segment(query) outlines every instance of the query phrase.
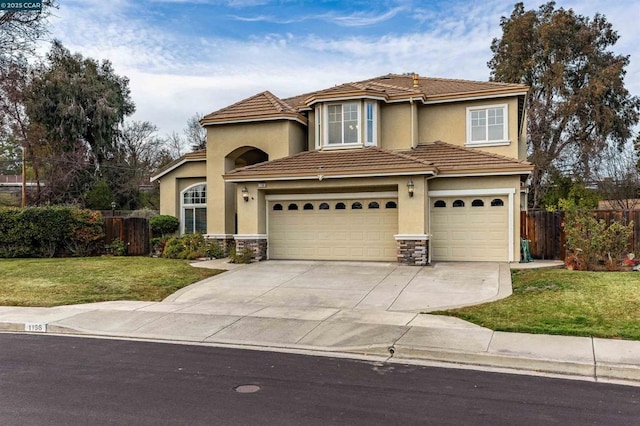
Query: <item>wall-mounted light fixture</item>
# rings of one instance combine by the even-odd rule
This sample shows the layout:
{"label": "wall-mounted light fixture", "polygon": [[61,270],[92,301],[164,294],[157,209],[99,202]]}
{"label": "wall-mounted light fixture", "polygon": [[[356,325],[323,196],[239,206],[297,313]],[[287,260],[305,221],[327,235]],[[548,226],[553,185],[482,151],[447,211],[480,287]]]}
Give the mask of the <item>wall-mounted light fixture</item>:
{"label": "wall-mounted light fixture", "polygon": [[407,182],[407,186],[409,197],[413,197],[414,193],[414,184],[412,180],[410,180]]}
{"label": "wall-mounted light fixture", "polygon": [[246,186],[244,186],[241,191],[242,192],[242,196],[245,202],[248,202],[249,200],[249,195],[248,190]]}

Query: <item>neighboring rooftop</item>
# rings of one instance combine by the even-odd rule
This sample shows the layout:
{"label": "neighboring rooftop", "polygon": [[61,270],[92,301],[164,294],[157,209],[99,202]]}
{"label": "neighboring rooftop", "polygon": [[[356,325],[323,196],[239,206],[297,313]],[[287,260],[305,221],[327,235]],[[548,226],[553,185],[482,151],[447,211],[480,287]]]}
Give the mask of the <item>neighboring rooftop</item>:
{"label": "neighboring rooftop", "polygon": [[495,82],[483,82],[438,78],[420,77],[416,74],[389,74],[362,81],[341,84],[325,89],[288,98],[281,99],[267,91],[263,92],[207,115],[200,121],[203,126],[228,123],[281,119],[294,120],[306,125],[306,117],[301,113],[309,109],[315,103],[324,100],[364,97],[381,99],[385,101],[417,100],[425,103],[454,101],[462,99],[479,98],[490,96],[525,94],[529,87],[519,84],[511,84]]}

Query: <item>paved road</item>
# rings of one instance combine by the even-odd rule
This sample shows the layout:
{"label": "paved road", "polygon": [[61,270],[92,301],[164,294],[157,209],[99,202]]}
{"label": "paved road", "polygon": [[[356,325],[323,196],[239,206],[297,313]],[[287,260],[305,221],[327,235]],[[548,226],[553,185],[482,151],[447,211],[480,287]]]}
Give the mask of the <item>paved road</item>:
{"label": "paved road", "polygon": [[[319,357],[196,346],[52,336],[0,334],[0,424],[5,425],[161,425],[168,424],[245,425],[258,424],[281,425],[351,424],[355,425],[468,424],[504,425],[637,425],[640,421],[640,388],[586,382],[470,371],[387,364]],[[257,385],[261,389],[254,393],[239,393],[233,389],[240,385]]]}

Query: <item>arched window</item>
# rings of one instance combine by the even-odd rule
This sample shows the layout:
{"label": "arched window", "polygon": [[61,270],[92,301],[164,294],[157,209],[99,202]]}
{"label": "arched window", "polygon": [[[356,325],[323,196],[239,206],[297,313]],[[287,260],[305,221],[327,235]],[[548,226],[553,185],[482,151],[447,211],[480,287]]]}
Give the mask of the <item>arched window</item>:
{"label": "arched window", "polygon": [[446,206],[446,202],[443,200],[436,200],[434,203],[434,208],[445,208]]}
{"label": "arched window", "polygon": [[379,203],[374,201],[373,201],[369,203],[368,206],[369,209],[379,209]]}
{"label": "arched window", "polygon": [[278,204],[280,203],[273,205],[273,210],[276,211],[282,211],[283,209],[283,208],[282,204]]}
{"label": "arched window", "polygon": [[340,202],[338,203],[336,203],[335,208],[337,210],[342,210],[346,209],[346,207],[344,203]]}
{"label": "arched window", "polygon": [[359,202],[353,202],[351,208],[354,209],[362,209],[363,207],[361,203]]}
{"label": "arched window", "polygon": [[307,203],[303,206],[303,210],[313,210],[314,208],[313,204],[309,203]]}
{"label": "arched window", "polygon": [[390,201],[389,201],[385,204],[385,208],[389,209],[393,209],[397,208],[397,206],[396,202]]}
{"label": "arched window", "polygon": [[464,201],[462,200],[456,200],[453,202],[453,206],[454,208],[459,207],[464,207],[465,205]]}
{"label": "arched window", "polygon": [[324,202],[320,204],[319,207],[320,210],[329,210],[329,208],[330,208],[328,203]]}
{"label": "arched window", "polygon": [[182,228],[181,230],[183,234],[191,234],[197,232],[203,234],[207,232],[207,225],[206,218],[207,214],[206,199],[206,184],[200,183],[187,188],[182,192],[181,203]]}
{"label": "arched window", "polygon": [[294,203],[292,203],[288,205],[288,210],[298,210],[298,205]]}
{"label": "arched window", "polygon": [[476,199],[472,201],[472,207],[483,207],[484,205],[484,201],[480,199]]}
{"label": "arched window", "polygon": [[502,199],[493,199],[491,202],[491,206],[493,207],[504,206],[504,203]]}

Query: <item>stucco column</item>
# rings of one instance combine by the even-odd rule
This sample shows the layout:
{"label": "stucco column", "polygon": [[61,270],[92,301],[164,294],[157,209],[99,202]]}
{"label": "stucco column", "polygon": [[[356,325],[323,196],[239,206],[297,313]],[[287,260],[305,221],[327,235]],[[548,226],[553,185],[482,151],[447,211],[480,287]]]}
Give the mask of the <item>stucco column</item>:
{"label": "stucco column", "polygon": [[236,251],[239,253],[246,249],[252,252],[252,260],[265,260],[267,255],[266,212],[266,201],[263,191],[259,191],[256,183],[238,183],[236,189],[236,195],[238,228],[238,232],[234,236],[236,243]]}
{"label": "stucco column", "polygon": [[[399,232],[395,237],[397,244],[397,258],[399,263],[410,265],[427,265],[429,258],[429,237],[427,233],[428,207],[427,186],[427,182],[424,176],[410,176],[405,179],[398,180],[398,218],[399,222],[398,227]],[[414,190],[410,193],[409,186]]]}

